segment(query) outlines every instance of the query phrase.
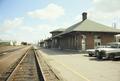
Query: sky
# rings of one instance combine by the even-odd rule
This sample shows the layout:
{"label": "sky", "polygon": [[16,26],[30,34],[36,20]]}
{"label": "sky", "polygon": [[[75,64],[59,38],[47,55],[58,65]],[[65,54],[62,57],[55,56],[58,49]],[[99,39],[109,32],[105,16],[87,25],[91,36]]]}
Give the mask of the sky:
{"label": "sky", "polygon": [[30,42],[41,41],[39,40],[45,39],[51,36],[50,31],[60,28],[67,28],[72,25],[76,23],[81,21],[81,15],[83,12],[87,12],[88,14],[88,19],[92,20],[99,23],[107,25],[112,27],[114,22],[115,24],[116,22],[116,28],[120,29],[120,0],[0,0],[0,39],[7,40],[25,41]]}

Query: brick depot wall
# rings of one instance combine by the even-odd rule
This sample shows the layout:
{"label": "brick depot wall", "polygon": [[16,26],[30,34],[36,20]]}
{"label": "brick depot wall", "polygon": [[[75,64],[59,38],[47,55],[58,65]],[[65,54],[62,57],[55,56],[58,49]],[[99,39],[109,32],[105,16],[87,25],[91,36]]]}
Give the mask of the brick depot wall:
{"label": "brick depot wall", "polygon": [[81,41],[82,37],[81,34],[79,34],[75,37],[77,38],[76,41],[77,45],[77,49],[80,50],[81,49],[81,45],[82,39]]}
{"label": "brick depot wall", "polygon": [[110,42],[115,42],[115,39],[114,34],[105,33],[101,33],[101,42],[102,44],[106,44]]}
{"label": "brick depot wall", "polygon": [[88,33],[84,34],[86,35],[86,49],[90,49],[94,48],[94,36],[96,35],[100,35],[101,39],[101,44],[104,45],[110,42],[115,42],[115,39],[114,34],[106,33]]}
{"label": "brick depot wall", "polygon": [[100,35],[101,39],[101,44],[104,45],[110,42],[114,42],[115,40],[114,34],[106,33],[95,33],[97,34],[93,33],[95,34],[91,33],[86,34],[87,37],[86,38],[86,49],[94,48],[94,35]]}
{"label": "brick depot wall", "polygon": [[106,44],[110,42],[114,42],[115,40],[114,34],[106,33],[78,33],[80,34],[73,35],[65,36],[59,39],[59,46],[63,49],[75,49],[79,50],[80,48],[80,51],[82,47],[81,44],[82,36],[83,34],[86,35],[86,49],[90,49],[94,48],[94,37],[95,35],[99,35],[101,38],[101,43],[102,45]]}
{"label": "brick depot wall", "polygon": [[92,33],[88,33],[87,35],[86,33],[86,49],[90,49],[94,48],[94,35]]}

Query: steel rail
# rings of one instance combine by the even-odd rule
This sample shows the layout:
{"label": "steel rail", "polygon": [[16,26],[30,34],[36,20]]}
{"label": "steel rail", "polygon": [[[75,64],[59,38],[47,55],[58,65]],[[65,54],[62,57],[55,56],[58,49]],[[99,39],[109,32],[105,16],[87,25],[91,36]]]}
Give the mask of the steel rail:
{"label": "steel rail", "polygon": [[[34,68],[32,69],[33,73],[34,74],[30,74],[34,76],[33,79],[35,79],[35,81],[44,81],[43,75],[42,75],[39,64],[38,65],[38,60],[35,54],[35,50],[32,48],[28,50],[21,59],[15,68],[11,73],[9,77],[8,77],[6,81],[16,81],[18,80],[14,80],[12,79],[16,76],[17,77],[19,77],[15,75],[17,75],[16,72],[19,72],[20,67],[22,66],[24,70],[24,66],[25,68],[24,72],[25,70],[27,72],[24,73],[26,73],[26,74],[21,74],[23,75],[26,76],[28,75],[26,75],[27,73],[29,71],[27,70],[26,70],[27,68],[26,67],[30,68],[29,67]],[[27,62],[25,66],[24,63],[25,64],[24,60],[27,59],[29,61],[31,60],[32,64],[33,63],[35,63],[30,65],[29,63],[27,65]],[[30,55],[31,51],[30,53],[31,50],[32,52],[32,54],[30,58]],[[32,62],[32,60],[30,59],[33,59],[34,62]],[[20,74],[19,78],[21,76]],[[23,67],[22,65],[23,63]],[[30,76],[29,74],[28,77],[29,76]],[[22,76],[21,78],[23,78]],[[27,79],[26,81],[28,81]],[[34,54],[33,55],[33,53],[34,53]],[[35,69],[35,70],[34,71],[34,69]],[[26,78],[26,77],[25,76],[25,78]]]}

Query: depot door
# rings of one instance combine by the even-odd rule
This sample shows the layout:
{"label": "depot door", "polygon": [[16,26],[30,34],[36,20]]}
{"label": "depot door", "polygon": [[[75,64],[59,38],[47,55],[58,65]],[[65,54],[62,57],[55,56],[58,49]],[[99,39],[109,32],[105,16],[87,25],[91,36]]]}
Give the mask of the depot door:
{"label": "depot door", "polygon": [[85,51],[86,47],[86,43],[85,39],[82,39],[82,51]]}
{"label": "depot door", "polygon": [[81,45],[82,47],[82,51],[85,51],[86,49],[86,36],[84,35],[82,35]]}
{"label": "depot door", "polygon": [[95,48],[101,45],[101,39],[95,39],[94,42],[94,48]]}

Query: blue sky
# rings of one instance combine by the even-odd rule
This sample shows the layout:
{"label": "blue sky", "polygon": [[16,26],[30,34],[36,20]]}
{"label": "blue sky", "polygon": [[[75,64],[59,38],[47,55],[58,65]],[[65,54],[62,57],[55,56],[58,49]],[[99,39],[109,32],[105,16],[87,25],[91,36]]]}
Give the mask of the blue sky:
{"label": "blue sky", "polygon": [[111,26],[113,22],[117,23],[117,28],[119,28],[120,18],[120,7],[119,5],[120,1],[118,0],[114,0],[110,2],[108,1],[110,0],[0,0],[0,39],[9,40],[13,40],[26,41],[33,42],[50,37],[50,36],[49,32],[55,29],[60,28],[66,28],[75,23],[81,21],[81,15],[84,11],[88,13],[88,19],[94,20],[94,21]]}

